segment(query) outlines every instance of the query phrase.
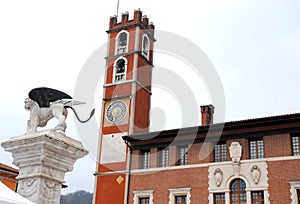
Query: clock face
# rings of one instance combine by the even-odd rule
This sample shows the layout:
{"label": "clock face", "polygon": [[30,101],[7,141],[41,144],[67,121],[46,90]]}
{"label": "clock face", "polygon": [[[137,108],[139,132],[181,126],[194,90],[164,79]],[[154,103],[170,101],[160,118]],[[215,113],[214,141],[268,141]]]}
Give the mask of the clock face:
{"label": "clock face", "polygon": [[127,106],[125,102],[121,101],[113,101],[108,107],[106,111],[106,117],[109,122],[114,123],[119,123],[123,121],[126,116],[127,112]]}

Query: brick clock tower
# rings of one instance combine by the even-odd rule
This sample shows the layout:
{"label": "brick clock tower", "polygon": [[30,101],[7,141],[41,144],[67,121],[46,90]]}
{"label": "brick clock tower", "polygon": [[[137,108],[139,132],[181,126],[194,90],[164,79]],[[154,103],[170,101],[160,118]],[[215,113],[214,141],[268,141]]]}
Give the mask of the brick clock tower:
{"label": "brick clock tower", "polygon": [[121,204],[126,203],[127,198],[128,182],[129,155],[127,146],[123,141],[122,136],[130,134],[148,131],[149,123],[150,100],[151,94],[152,69],[154,34],[154,25],[149,22],[147,16],[143,16],[141,10],[135,10],[133,19],[129,21],[129,13],[122,14],[121,22],[118,22],[115,16],[110,18],[108,34],[109,38],[106,62],[106,70],[104,86],[100,139],[98,161],[96,173],[94,203],[99,204],[108,204],[106,203]]}

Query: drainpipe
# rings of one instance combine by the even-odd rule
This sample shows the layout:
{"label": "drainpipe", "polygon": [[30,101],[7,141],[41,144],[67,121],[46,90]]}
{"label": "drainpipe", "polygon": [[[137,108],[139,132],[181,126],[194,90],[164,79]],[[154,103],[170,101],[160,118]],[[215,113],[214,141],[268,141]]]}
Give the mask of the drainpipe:
{"label": "drainpipe", "polygon": [[130,186],[131,176],[131,171],[132,155],[133,151],[128,143],[128,141],[125,141],[125,143],[127,146],[129,150],[130,155],[129,158],[129,163],[128,176],[127,191],[127,197],[126,204],[129,204]]}

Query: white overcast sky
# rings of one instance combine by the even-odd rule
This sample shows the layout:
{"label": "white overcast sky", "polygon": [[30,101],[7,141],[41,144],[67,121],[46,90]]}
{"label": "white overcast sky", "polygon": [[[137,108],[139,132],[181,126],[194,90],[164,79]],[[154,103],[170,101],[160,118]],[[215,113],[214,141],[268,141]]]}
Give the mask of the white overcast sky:
{"label": "white overcast sky", "polygon": [[[300,81],[300,0],[210,0],[161,1],[131,0],[120,0],[120,13],[128,11],[131,19],[134,9],[140,8],[150,19],[155,25],[157,30],[169,31],[180,35],[192,41],[202,49],[214,65],[222,81],[226,100],[226,121],[292,113],[300,111],[300,97],[299,93]],[[78,75],[84,64],[94,51],[106,42],[109,17],[116,14],[117,0],[102,1],[94,0],[81,1],[77,0],[54,0],[50,1],[32,0],[12,0],[10,1],[0,1],[0,80],[1,94],[0,141],[4,141],[13,136],[21,135],[25,133],[28,114],[23,107],[24,100],[31,89],[36,87],[45,86],[62,90],[72,95]],[[92,192],[94,187],[94,179],[95,163],[92,155],[78,160],[73,171],[66,176],[66,181],[69,186],[63,193],[82,189]],[[167,123],[164,129],[180,127],[176,116],[181,114],[170,109],[168,103],[161,103],[159,99],[165,94],[160,89],[154,89],[152,105],[166,110]],[[203,89],[192,84],[191,88],[195,94],[199,105],[210,103],[209,98]],[[171,64],[168,56],[157,55],[154,59],[155,66],[176,66]],[[0,162],[11,165],[12,159],[10,154],[6,152],[0,147]],[[69,128],[67,134],[80,140],[72,125],[73,120],[68,119]],[[94,104],[98,111],[101,107],[101,94],[98,104]],[[93,153],[97,147],[95,141],[94,149],[87,147]],[[159,74],[159,70],[155,70],[154,76]],[[183,66],[184,71],[188,73],[188,68]],[[190,125],[198,125],[196,121]],[[89,137],[96,139],[97,135]]]}

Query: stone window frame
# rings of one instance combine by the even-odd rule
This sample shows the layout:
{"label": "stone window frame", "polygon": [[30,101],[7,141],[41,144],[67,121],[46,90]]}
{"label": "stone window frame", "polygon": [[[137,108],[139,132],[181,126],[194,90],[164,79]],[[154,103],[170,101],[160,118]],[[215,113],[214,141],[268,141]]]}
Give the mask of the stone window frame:
{"label": "stone window frame", "polygon": [[290,181],[289,183],[291,187],[290,190],[291,196],[291,200],[292,200],[291,204],[299,204],[297,200],[298,200],[297,197],[297,190],[300,190],[300,181]]}
{"label": "stone window frame", "polygon": [[[127,73],[127,66],[128,62],[126,58],[124,57],[120,57],[116,59],[113,65],[113,83],[118,83],[126,81]],[[123,80],[117,81],[116,81],[115,77],[116,79],[116,70],[117,62],[121,60],[124,60],[125,62],[124,78]]]}
{"label": "stone window frame", "polygon": [[[127,30],[124,30],[120,31],[117,35],[115,39],[115,55],[127,53],[128,52],[129,38],[129,32]],[[127,40],[126,44],[127,42],[126,46],[121,47],[120,48],[118,44],[119,38],[122,33],[126,33],[127,35]],[[120,53],[119,50],[121,48],[125,48],[125,50],[124,51]]]}
{"label": "stone window frame", "polygon": [[190,190],[191,192],[191,187],[186,187],[188,188],[175,188],[169,189],[169,204],[175,204],[175,197],[177,196],[181,196],[186,195],[187,199],[186,200],[186,204],[191,204],[191,195]]}
{"label": "stone window frame", "polygon": [[[150,50],[150,40],[147,34],[144,34],[142,37],[142,55],[148,59],[146,60],[149,60]],[[146,38],[148,42],[148,47],[146,51],[144,48],[144,39]]]}
{"label": "stone window frame", "polygon": [[139,198],[145,198],[149,197],[150,199],[150,200],[149,204],[153,204],[153,194],[154,190],[142,190],[140,191],[133,191],[134,195],[133,200],[133,204],[139,204]]}

